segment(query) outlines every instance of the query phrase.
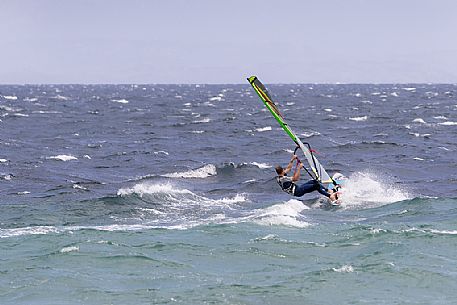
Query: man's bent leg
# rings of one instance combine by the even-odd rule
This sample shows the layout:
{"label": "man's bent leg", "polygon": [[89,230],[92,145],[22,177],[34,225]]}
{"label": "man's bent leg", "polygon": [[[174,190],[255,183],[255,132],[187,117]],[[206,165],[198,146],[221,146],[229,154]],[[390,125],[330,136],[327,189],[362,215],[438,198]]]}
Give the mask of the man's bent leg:
{"label": "man's bent leg", "polygon": [[[313,180],[311,180],[301,185],[297,185],[295,189],[294,196],[300,197],[307,193],[310,193],[317,190],[318,191],[322,194],[320,190],[321,186],[320,185],[317,181]],[[330,195],[325,195],[328,196]]]}

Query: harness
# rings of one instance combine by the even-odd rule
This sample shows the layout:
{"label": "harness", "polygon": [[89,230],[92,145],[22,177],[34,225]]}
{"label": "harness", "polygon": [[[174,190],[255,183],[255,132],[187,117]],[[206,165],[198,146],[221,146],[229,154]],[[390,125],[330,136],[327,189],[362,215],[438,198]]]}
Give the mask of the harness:
{"label": "harness", "polygon": [[295,190],[296,186],[295,183],[292,182],[291,178],[290,178],[286,176],[278,176],[277,178],[277,182],[280,186],[283,191],[289,194],[294,195]]}

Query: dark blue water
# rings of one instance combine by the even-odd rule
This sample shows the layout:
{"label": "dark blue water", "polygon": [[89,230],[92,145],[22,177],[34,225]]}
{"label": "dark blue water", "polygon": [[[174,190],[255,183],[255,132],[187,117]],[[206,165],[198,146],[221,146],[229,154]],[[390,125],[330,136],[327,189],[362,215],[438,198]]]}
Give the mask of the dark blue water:
{"label": "dark blue water", "polygon": [[301,198],[292,198],[280,191],[274,179],[274,165],[287,163],[295,146],[267,111],[250,86],[246,85],[85,85],[0,86],[0,304],[388,304],[455,304],[457,272],[457,156],[457,85],[267,85],[293,130],[305,141],[310,142],[329,173],[341,172],[350,178],[341,208],[330,208],[318,194],[308,194]]}

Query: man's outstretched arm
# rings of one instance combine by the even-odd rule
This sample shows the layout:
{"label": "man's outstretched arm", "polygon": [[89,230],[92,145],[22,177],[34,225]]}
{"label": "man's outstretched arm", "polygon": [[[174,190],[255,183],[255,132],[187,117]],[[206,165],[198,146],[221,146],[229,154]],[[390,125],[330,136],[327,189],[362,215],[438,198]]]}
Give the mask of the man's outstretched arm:
{"label": "man's outstretched arm", "polygon": [[283,171],[286,173],[290,172],[292,168],[293,164],[293,161],[298,157],[295,155],[293,155],[285,170]]}
{"label": "man's outstretched arm", "polygon": [[298,166],[297,166],[293,176],[292,179],[292,181],[296,182],[297,181],[300,179],[300,172],[302,167],[304,166],[303,163],[300,162]]}

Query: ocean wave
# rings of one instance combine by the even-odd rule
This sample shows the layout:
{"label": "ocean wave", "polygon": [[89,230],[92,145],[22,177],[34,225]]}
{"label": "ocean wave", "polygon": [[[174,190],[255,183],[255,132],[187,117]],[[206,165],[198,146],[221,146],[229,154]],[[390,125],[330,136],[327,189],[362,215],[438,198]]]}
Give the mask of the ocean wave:
{"label": "ocean wave", "polygon": [[369,118],[366,116],[361,116],[359,117],[350,117],[349,120],[354,121],[360,122],[363,121],[365,121]]}
{"label": "ocean wave", "polygon": [[196,169],[195,169],[183,172],[179,172],[171,173],[163,175],[163,177],[174,178],[206,178],[212,176],[217,175],[217,171],[216,167],[212,164],[208,164],[204,166]]}
{"label": "ocean wave", "polygon": [[447,126],[456,126],[457,124],[457,122],[453,121],[445,121],[447,122],[442,122],[438,123],[438,125]]}
{"label": "ocean wave", "polygon": [[141,183],[137,184],[130,188],[122,188],[118,190],[117,195],[120,196],[126,196],[130,195],[135,194],[139,195],[140,197],[146,194],[155,194],[159,193],[174,194],[191,194],[192,192],[186,189],[178,189],[169,183],[165,184],[157,184]]}
{"label": "ocean wave", "polygon": [[354,272],[354,268],[350,265],[343,265],[342,267],[338,268],[332,268],[333,271],[340,273],[349,273]]}
{"label": "ocean wave", "polygon": [[426,122],[421,118],[417,118],[412,121],[414,123],[426,124]]}
{"label": "ocean wave", "polygon": [[266,163],[251,162],[250,164],[251,164],[261,169],[265,169],[272,168],[272,166]]}
{"label": "ocean wave", "polygon": [[52,159],[61,161],[65,161],[76,160],[78,159],[72,155],[58,155],[54,156],[48,157],[48,159]]}
{"label": "ocean wave", "polygon": [[262,209],[255,211],[254,215],[252,216],[252,220],[256,223],[262,225],[280,225],[301,228],[305,228],[311,225],[310,223],[304,220],[301,214],[302,211],[310,208],[305,205],[300,201],[295,199],[291,199],[284,203],[278,204]]}
{"label": "ocean wave", "polygon": [[113,103],[114,102],[125,104],[129,103],[129,101],[125,99],[112,99]]}
{"label": "ocean wave", "polygon": [[265,126],[267,127],[258,128],[254,129],[258,132],[260,132],[271,131],[272,129],[272,127],[270,126]]}

